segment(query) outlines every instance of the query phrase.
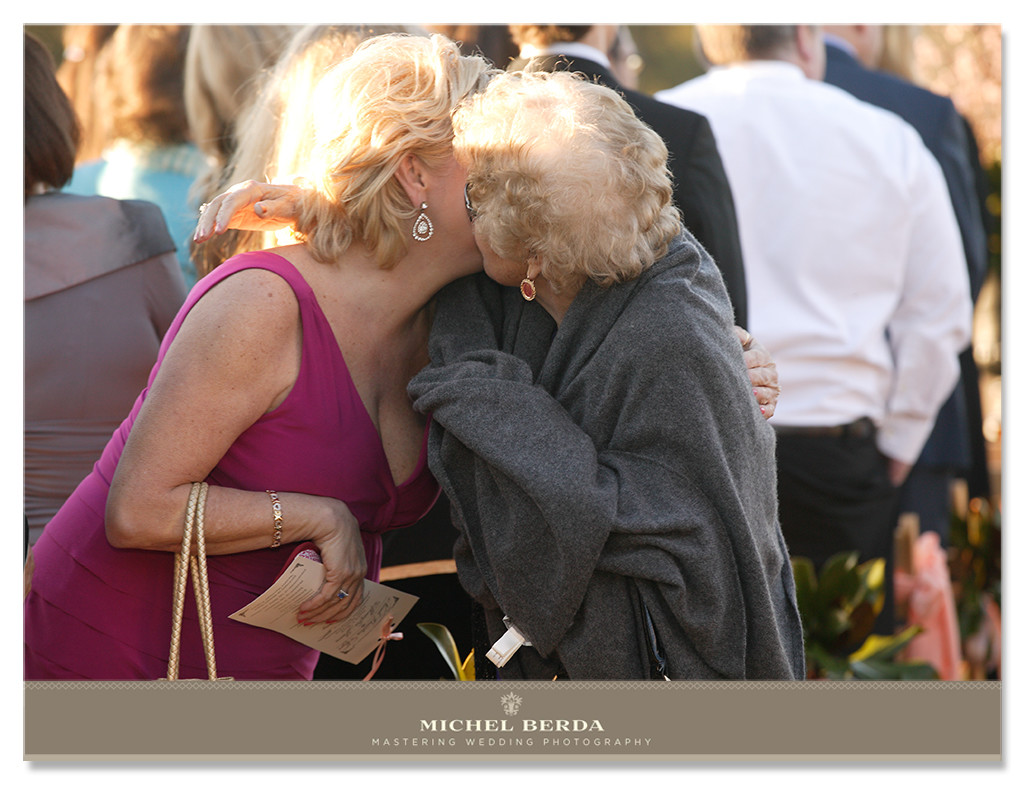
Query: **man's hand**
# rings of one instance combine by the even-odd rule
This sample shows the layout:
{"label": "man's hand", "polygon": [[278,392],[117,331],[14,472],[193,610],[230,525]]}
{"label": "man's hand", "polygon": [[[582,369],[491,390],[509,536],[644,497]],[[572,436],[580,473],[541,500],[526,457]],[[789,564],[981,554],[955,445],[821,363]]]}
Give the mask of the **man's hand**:
{"label": "man's hand", "polygon": [[893,486],[898,488],[903,485],[913,466],[914,465],[892,458],[888,458],[888,472],[890,480]]}

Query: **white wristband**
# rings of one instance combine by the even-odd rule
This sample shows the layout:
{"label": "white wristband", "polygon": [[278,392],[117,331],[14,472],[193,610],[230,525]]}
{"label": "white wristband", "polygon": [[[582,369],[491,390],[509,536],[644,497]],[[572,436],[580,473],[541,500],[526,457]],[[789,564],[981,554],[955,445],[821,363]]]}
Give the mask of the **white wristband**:
{"label": "white wristband", "polygon": [[504,621],[508,628],[505,634],[494,643],[486,656],[490,660],[498,667],[503,667],[521,646],[530,646],[525,637],[506,617]]}

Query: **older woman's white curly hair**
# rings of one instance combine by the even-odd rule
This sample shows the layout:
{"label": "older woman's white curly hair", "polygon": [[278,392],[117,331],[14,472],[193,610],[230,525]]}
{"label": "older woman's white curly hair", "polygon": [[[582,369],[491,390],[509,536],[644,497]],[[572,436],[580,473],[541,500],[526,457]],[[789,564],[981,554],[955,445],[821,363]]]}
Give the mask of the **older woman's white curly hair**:
{"label": "older woman's white curly hair", "polygon": [[484,87],[494,68],[482,57],[461,55],[456,44],[443,37],[389,34],[368,39],[321,80],[314,95],[312,171],[306,173],[316,191],[301,204],[296,224],[314,258],[324,263],[334,259],[356,239],[366,245],[384,268],[393,267],[408,249],[410,222],[418,211],[394,175],[406,154],[415,154],[428,168],[438,166],[452,154],[452,113],[463,99]]}
{"label": "older woman's white curly hair", "polygon": [[670,240],[681,231],[680,217],[672,202],[671,176],[667,168],[667,149],[659,135],[640,121],[618,93],[568,73],[507,73],[494,78],[485,90],[465,103],[455,114],[456,156],[467,169],[470,193],[477,215],[473,229],[495,252],[508,259],[525,260],[540,255],[543,275],[556,290],[589,278],[602,285],[633,279],[666,253]]}

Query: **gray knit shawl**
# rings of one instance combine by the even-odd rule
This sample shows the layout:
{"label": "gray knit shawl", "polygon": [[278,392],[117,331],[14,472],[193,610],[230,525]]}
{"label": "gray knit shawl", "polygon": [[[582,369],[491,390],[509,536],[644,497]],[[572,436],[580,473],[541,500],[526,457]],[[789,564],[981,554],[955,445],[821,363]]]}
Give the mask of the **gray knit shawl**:
{"label": "gray knit shawl", "polygon": [[576,297],[558,330],[543,309],[480,275],[457,281],[440,293],[431,341],[431,363],[408,386],[418,411],[432,413],[429,465],[451,501],[453,522],[460,532],[455,551],[460,580],[468,592],[488,610],[492,633],[501,632],[500,615],[507,614],[534,646],[515,655],[505,677],[544,678],[552,672],[529,665],[550,658],[574,679],[643,679],[650,675],[639,600],[649,609],[673,679],[803,679],[804,655],[791,568],[777,518],[774,435],[754,400],[721,276],[707,253],[685,231],[663,258],[636,280],[603,288],[589,281]]}

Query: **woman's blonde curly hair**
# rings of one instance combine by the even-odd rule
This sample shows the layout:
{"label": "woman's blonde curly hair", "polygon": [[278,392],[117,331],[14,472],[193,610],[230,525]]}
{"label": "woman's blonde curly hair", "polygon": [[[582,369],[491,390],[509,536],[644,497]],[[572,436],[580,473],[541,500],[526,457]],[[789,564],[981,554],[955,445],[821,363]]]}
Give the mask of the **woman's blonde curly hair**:
{"label": "woman's blonde curly hair", "polygon": [[384,268],[392,268],[407,251],[412,221],[419,211],[394,175],[406,154],[414,154],[428,168],[440,165],[452,154],[452,113],[463,100],[485,86],[494,69],[483,57],[461,55],[456,44],[438,34],[429,37],[390,33],[367,40],[322,79],[316,90],[312,132],[315,136],[312,170],[308,174],[314,190],[300,206],[296,227],[315,259],[325,263],[334,260],[355,241],[362,242]]}
{"label": "woman's blonde curly hair", "polygon": [[556,291],[588,278],[603,286],[635,278],[667,252],[669,242],[681,229],[679,212],[672,204],[671,176],[667,168],[667,149],[660,136],[642,122],[618,93],[569,73],[518,72],[499,75],[455,113],[455,155],[467,169],[470,195],[476,214],[474,232],[502,257],[521,261],[540,255],[543,275]]}

